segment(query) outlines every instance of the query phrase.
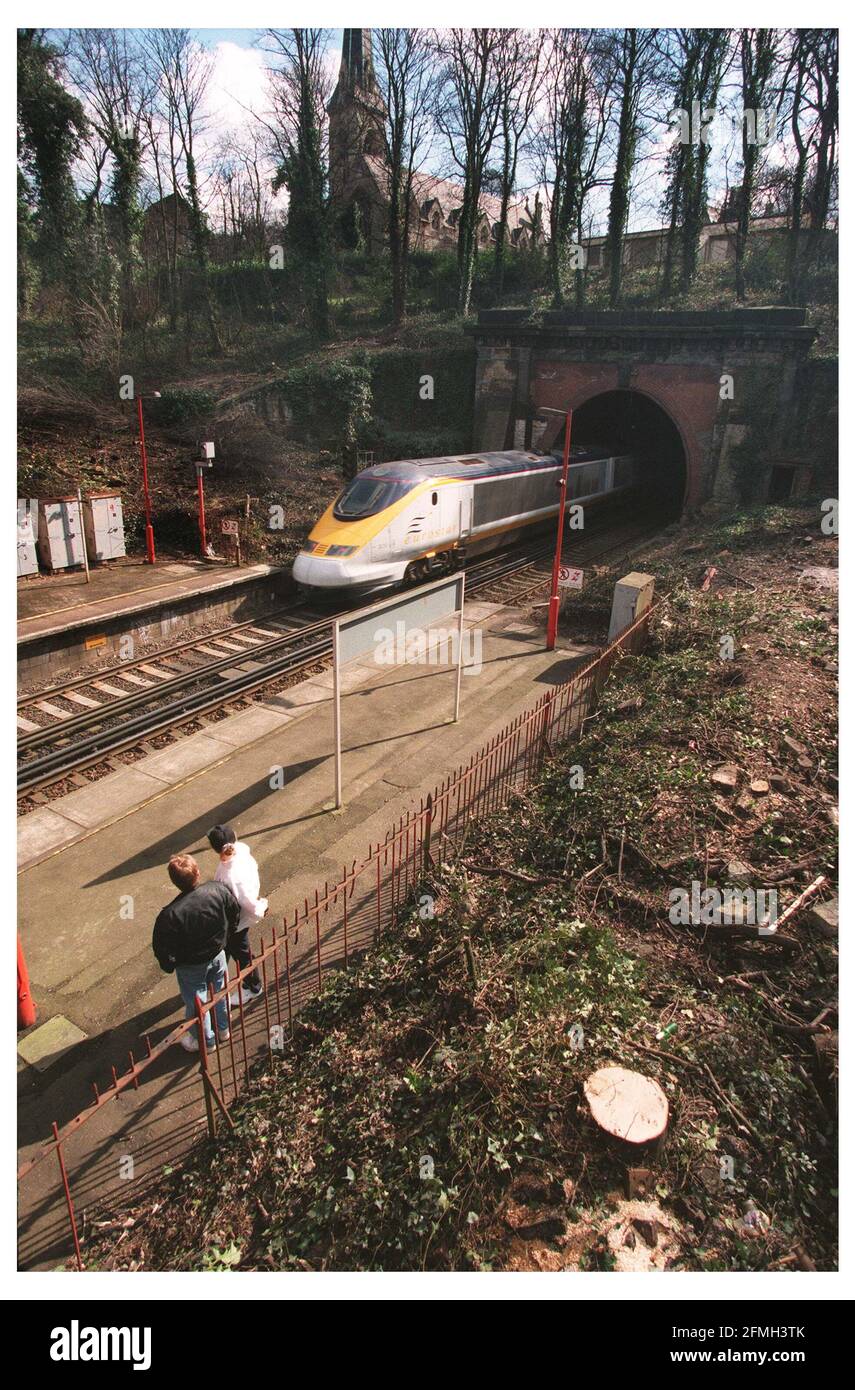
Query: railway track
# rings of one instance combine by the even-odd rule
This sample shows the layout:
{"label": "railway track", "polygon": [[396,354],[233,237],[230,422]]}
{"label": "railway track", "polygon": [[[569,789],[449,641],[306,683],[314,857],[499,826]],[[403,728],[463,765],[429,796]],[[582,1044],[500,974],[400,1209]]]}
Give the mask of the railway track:
{"label": "railway track", "polygon": [[[54,685],[18,699],[18,796],[24,798],[60,784],[87,785],[78,775],[101,764],[106,772],[117,766],[111,759],[189,724],[200,724],[233,703],[243,704],[261,690],[292,683],[301,673],[324,662],[331,654],[331,613],[320,617],[306,605],[295,604],[255,621],[240,622],[196,638],[190,637],[147,655]],[[553,542],[544,539],[524,549],[488,557],[467,566],[467,595],[491,593],[499,602],[520,603],[549,582]],[[573,544],[574,562],[588,565],[644,536],[637,522],[600,526]]]}

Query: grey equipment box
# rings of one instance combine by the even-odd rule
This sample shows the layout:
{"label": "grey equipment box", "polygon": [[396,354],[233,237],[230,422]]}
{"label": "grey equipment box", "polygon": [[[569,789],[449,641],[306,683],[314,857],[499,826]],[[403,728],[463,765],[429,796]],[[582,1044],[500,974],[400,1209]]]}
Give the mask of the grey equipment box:
{"label": "grey equipment box", "polygon": [[19,499],[17,501],[17,573],[19,577],[32,575],[38,572],[38,561],[36,547],[37,516],[38,504],[37,499]]}
{"label": "grey equipment box", "polygon": [[41,562],[45,569],[52,571],[84,565],[85,555],[79,503],[76,497],[42,499],[39,504],[38,523],[38,551]]}
{"label": "grey equipment box", "polygon": [[124,556],[126,552],[121,497],[112,492],[90,493],[83,502],[85,538],[90,562],[103,562]]}

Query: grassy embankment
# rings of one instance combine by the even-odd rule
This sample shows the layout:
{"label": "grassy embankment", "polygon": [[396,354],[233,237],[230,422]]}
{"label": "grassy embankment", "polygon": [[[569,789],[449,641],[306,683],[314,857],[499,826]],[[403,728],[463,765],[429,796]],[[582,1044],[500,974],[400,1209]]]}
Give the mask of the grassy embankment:
{"label": "grassy embankment", "polygon": [[[754,1269],[835,1266],[835,1076],[816,1059],[810,1022],[836,1000],[836,949],[800,917],[779,938],[725,939],[668,922],[669,891],[692,883],[775,885],[785,906],[819,872],[835,873],[835,595],[800,577],[805,566],[836,564],[836,542],[820,535],[817,509],[766,509],[675,539],[642,559],[667,598],[646,653],[622,661],[579,741],[556,753],[536,785],[470,834],[461,860],[421,887],[435,899],[431,921],[414,911],[352,971],[336,975],[302,1015],[286,1055],[260,1070],[234,1112],[237,1134],[200,1147],[116,1233],[102,1234],[86,1254],[89,1267],[239,1269]],[[592,1126],[580,1088],[587,1074],[612,1062],[655,1076],[670,1097],[671,1121],[665,1144],[643,1199],[625,1197],[626,1159]],[[723,762],[737,765],[740,785],[728,796],[710,778]],[[473,982],[461,946],[465,934],[472,942],[477,975]],[[698,588],[706,564],[719,567],[712,589]],[[720,659],[722,635],[734,638],[733,660]]]}

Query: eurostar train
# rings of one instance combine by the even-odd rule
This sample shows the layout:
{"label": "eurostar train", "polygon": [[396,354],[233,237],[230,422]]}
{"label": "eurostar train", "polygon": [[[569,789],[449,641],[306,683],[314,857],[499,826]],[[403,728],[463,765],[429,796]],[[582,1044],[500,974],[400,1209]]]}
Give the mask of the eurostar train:
{"label": "eurostar train", "polygon": [[[312,529],[293,565],[293,578],[305,591],[350,591],[360,596],[447,573],[465,563],[467,557],[502,547],[557,514],[562,461],[559,455],[516,450],[390,462],[366,468],[351,480]],[[596,506],[635,487],[638,469],[636,457],[600,448],[571,448],[567,503]]]}

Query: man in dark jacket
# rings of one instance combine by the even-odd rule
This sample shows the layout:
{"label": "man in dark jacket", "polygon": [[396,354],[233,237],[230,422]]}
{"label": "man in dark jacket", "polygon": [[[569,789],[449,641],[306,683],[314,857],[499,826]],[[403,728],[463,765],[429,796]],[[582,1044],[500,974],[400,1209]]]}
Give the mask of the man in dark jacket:
{"label": "man in dark jacket", "polygon": [[[200,872],[196,861],[190,855],[176,855],[169,861],[168,874],[180,893],[156,918],[151,945],[162,970],[167,973],[175,972],[188,1019],[195,1017],[197,995],[204,1003],[210,990],[216,994],[225,988],[227,964],[224,950],[228,933],[237,926],[241,913],[240,905],[231,890],[223,883],[211,882],[200,884]],[[216,1004],[217,1031],[221,1041],[229,1038],[228,1001],[225,997]],[[181,1045],[189,1052],[199,1051],[199,1041],[195,1030],[188,1030],[180,1039]],[[211,1019],[211,1009],[204,1012],[205,1042],[208,1049],[216,1046]]]}

